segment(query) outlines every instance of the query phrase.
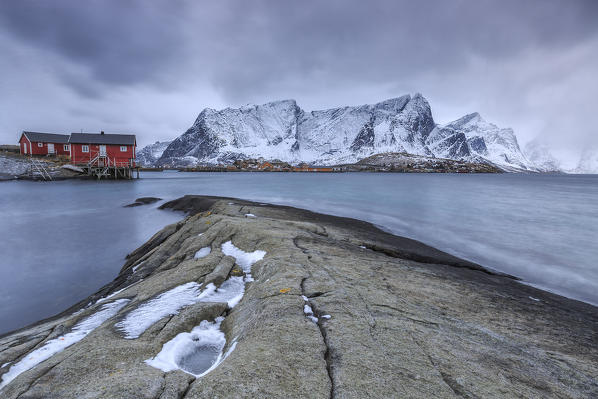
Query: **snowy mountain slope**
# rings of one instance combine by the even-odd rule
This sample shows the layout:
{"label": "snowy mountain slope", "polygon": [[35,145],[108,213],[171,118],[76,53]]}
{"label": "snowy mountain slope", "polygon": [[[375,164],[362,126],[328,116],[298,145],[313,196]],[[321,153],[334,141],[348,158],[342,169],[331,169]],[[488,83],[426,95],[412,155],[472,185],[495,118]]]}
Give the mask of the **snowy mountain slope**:
{"label": "snowy mountain slope", "polygon": [[528,142],[524,148],[524,154],[541,172],[558,172],[562,170],[562,167],[560,162],[550,151],[549,147],[538,138]]}
{"label": "snowy mountain slope", "polygon": [[584,151],[581,156],[578,164],[576,168],[571,173],[590,174],[598,174],[598,149],[594,148],[589,148]]}
{"label": "snowy mountain slope", "polygon": [[351,163],[374,154],[389,152],[405,152],[418,155],[468,161],[493,163],[509,170],[535,170],[531,162],[522,154],[513,131],[509,129],[502,129],[483,120],[476,112],[443,126],[435,124],[429,103],[420,93],[391,99],[375,104],[307,112],[301,109],[294,100],[277,101],[261,105],[246,106],[236,109],[228,108],[221,110],[206,109],[201,112],[192,126],[168,146],[156,164],[177,166],[201,163],[231,163],[236,159],[256,158],[277,159],[293,163],[303,162],[326,165]]}
{"label": "snowy mountain slope", "polygon": [[469,160],[483,160],[508,169],[512,168],[524,170],[536,170],[535,166],[526,157],[521,150],[513,130],[509,128],[502,129],[493,124],[486,121],[476,112],[463,117],[445,125],[437,127],[438,131],[433,132],[428,141],[429,146],[434,149],[437,156],[443,156],[447,158]]}
{"label": "snowy mountain slope", "polygon": [[147,145],[142,149],[138,151],[136,155],[137,163],[144,166],[153,166],[156,162],[162,155],[166,148],[170,145],[171,141],[167,141],[163,142],[156,141],[155,143]]}

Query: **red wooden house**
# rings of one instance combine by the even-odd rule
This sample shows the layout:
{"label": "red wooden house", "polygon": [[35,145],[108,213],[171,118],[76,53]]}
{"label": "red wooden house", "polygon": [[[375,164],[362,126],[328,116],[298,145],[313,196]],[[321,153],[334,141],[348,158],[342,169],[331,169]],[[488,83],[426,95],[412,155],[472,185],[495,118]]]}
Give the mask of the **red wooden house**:
{"label": "red wooden house", "polygon": [[47,133],[31,132],[23,131],[19,141],[21,155],[64,155],[69,156],[70,154],[69,135]]}
{"label": "red wooden house", "polygon": [[103,132],[98,134],[90,133],[72,133],[69,140],[70,148],[71,163],[77,165],[84,165],[91,164],[95,166],[129,167],[135,168],[136,146],[136,135],[107,134]]}

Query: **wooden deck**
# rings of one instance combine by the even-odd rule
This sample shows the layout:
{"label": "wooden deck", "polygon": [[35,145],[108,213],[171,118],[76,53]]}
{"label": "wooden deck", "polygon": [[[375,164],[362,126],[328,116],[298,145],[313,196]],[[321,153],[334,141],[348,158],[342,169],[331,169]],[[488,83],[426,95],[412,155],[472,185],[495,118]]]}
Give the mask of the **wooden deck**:
{"label": "wooden deck", "polygon": [[125,179],[129,180],[135,178],[135,170],[136,172],[136,178],[139,178],[139,166],[136,166],[134,160],[130,160],[125,162],[121,161],[117,161],[106,156],[98,155],[85,165],[76,165],[84,170],[87,175],[95,177],[99,180],[103,178],[116,180],[121,179]]}

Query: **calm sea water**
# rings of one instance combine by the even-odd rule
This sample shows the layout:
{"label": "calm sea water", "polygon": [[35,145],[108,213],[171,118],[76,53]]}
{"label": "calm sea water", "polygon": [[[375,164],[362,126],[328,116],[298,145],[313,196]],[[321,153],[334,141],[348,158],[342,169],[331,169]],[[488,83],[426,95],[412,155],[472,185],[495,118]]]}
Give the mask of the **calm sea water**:
{"label": "calm sea water", "polygon": [[25,182],[0,182],[0,334],[59,312],[94,292],[115,277],[123,264],[125,255],[141,244],[162,227],[181,218],[181,214],[156,209],[161,203],[135,208],[121,207],[140,196],[156,196],[169,200],[187,194],[223,195],[292,206],[370,221],[393,233],[417,239],[453,254],[522,278],[526,282],[566,296],[598,304],[598,176],[566,175],[514,175],[379,174],[195,173],[142,173],[142,179],[131,182],[94,182],[68,181],[47,183]]}

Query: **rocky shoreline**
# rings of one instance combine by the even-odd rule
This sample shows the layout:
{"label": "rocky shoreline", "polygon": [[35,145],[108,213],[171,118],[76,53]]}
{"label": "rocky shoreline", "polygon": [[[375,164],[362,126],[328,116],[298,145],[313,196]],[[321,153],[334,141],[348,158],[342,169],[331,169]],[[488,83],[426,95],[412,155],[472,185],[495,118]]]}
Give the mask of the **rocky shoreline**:
{"label": "rocky shoreline", "polygon": [[227,198],[188,195],[161,207],[189,213],[187,219],[166,227],[130,254],[116,279],[88,298],[59,315],[0,337],[0,395],[4,398],[170,398],[285,397],[341,398],[358,397],[598,397],[598,308],[522,284],[510,276],[502,275],[415,241],[386,233],[367,222],[315,213],[299,209]]}

